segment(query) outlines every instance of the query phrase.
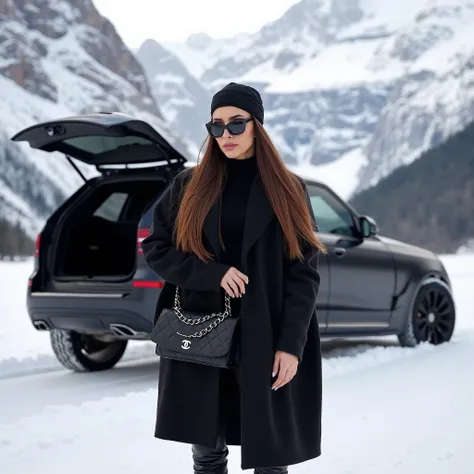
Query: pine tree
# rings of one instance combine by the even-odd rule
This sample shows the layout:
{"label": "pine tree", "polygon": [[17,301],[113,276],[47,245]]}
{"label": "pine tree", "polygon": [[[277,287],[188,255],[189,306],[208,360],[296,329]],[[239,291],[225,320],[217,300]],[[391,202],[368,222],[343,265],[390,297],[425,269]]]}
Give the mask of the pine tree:
{"label": "pine tree", "polygon": [[18,222],[13,225],[4,218],[0,218],[0,259],[8,259],[12,260],[16,257],[22,257],[31,256],[34,251],[34,242],[27,234]]}

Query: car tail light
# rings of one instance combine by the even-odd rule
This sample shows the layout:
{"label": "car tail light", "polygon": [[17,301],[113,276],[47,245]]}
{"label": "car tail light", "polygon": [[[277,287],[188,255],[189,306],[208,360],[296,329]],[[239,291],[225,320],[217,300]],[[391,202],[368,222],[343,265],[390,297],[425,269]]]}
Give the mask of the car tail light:
{"label": "car tail light", "polygon": [[141,246],[142,241],[150,234],[150,232],[148,228],[138,228],[137,235],[137,253],[141,255],[143,255],[143,250]]}
{"label": "car tail light", "polygon": [[41,235],[41,231],[37,236],[35,244],[35,251],[34,255],[35,257],[39,257],[40,249]]}
{"label": "car tail light", "polygon": [[165,285],[163,281],[155,281],[139,280],[135,280],[132,284],[134,288],[161,288]]}
{"label": "car tail light", "polygon": [[34,265],[33,273],[29,276],[28,281],[28,287],[32,287],[33,283],[33,279],[37,276],[39,268],[39,261],[40,249],[41,239],[42,233],[40,232],[37,236],[35,241],[34,258]]}
{"label": "car tail light", "polygon": [[[162,288],[164,284],[164,281],[148,280],[134,280],[132,284],[134,288]],[[141,244],[144,239],[150,235],[150,230],[147,228],[138,228],[137,235],[137,253],[143,256],[143,250]]]}

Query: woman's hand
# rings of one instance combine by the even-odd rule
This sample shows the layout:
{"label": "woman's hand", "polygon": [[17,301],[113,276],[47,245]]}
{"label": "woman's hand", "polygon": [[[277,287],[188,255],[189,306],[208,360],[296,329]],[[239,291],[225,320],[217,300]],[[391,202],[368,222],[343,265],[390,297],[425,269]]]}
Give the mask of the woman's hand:
{"label": "woman's hand", "polygon": [[242,294],[245,294],[245,284],[248,284],[249,280],[247,276],[235,268],[235,267],[231,267],[226,273],[222,279],[221,283],[221,287],[223,287],[230,296],[235,297],[241,297]]}
{"label": "woman's hand", "polygon": [[297,357],[292,354],[280,351],[277,351],[275,354],[272,377],[278,376],[272,386],[272,390],[276,390],[291,381],[296,374],[299,362]]}

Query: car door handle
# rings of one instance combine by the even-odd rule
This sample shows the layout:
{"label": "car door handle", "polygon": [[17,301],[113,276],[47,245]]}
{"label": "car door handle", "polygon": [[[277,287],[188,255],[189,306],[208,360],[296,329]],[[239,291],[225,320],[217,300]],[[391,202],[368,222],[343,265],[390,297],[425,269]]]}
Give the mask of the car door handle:
{"label": "car door handle", "polygon": [[334,247],[333,249],[333,253],[335,253],[338,257],[342,258],[345,255],[346,249],[342,247]]}

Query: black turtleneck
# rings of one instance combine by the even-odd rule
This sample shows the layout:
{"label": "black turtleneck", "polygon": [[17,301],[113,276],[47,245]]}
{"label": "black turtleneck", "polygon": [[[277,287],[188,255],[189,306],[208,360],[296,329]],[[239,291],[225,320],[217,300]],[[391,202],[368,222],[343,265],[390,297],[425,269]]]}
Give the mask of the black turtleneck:
{"label": "black turtleneck", "polygon": [[227,159],[227,179],[224,186],[222,197],[221,232],[226,250],[223,254],[223,263],[233,266],[242,271],[241,264],[241,253],[247,203],[251,185],[258,172],[257,167],[256,158],[252,157],[247,159]]}

